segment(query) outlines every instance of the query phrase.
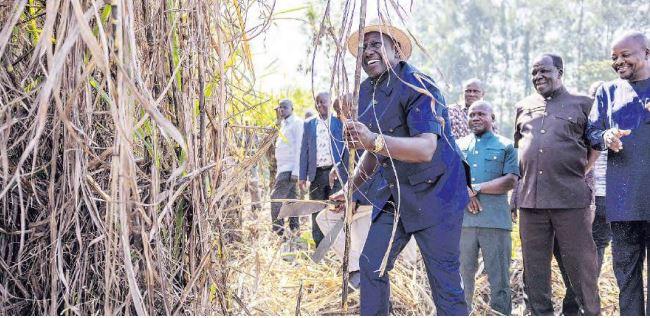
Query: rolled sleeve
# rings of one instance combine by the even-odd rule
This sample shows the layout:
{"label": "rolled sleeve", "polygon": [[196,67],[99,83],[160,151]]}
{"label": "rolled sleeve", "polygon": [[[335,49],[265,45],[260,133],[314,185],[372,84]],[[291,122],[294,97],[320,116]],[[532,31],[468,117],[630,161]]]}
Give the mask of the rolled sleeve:
{"label": "rolled sleeve", "polygon": [[442,137],[442,124],[437,120],[437,115],[442,119],[442,114],[438,114],[434,114],[433,110],[435,106],[436,112],[437,113],[439,109],[442,109],[444,101],[438,91],[438,90],[433,87],[427,87],[427,90],[430,92],[434,99],[427,95],[411,88],[413,92],[407,102],[406,109],[407,117],[407,124],[409,131],[411,137],[419,135],[423,133],[432,133]]}
{"label": "rolled sleeve", "polygon": [[595,100],[590,113],[586,131],[585,132],[586,138],[592,148],[601,151],[608,150],[603,137],[605,130],[609,129],[609,122],[610,122],[608,114],[609,103],[608,103],[605,89],[601,86],[597,91]]}

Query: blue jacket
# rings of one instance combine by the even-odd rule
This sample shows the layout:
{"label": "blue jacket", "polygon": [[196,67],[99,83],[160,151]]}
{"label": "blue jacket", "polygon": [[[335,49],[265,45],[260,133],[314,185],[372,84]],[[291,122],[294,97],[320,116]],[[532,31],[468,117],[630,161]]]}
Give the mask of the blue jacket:
{"label": "blue jacket", "polygon": [[[400,62],[394,69],[375,80],[368,78],[361,84],[359,100],[359,121],[363,123],[373,132],[396,137],[411,137],[424,133],[432,133],[438,136],[437,147],[430,162],[420,163],[409,163],[379,155],[379,162],[383,169],[382,175],[388,184],[393,202],[399,207],[402,221],[406,232],[413,232],[436,225],[446,220],[462,222],[463,212],[469,200],[467,192],[467,177],[460,152],[451,133],[449,116],[442,95],[431,79],[405,62]],[[435,99],[423,94],[405,83],[427,90]],[[373,220],[379,213],[381,208],[374,207],[373,212]]]}
{"label": "blue jacket", "polygon": [[[388,200],[391,195],[387,182],[382,176],[383,168],[379,167],[372,176],[353,193],[353,200],[360,205],[372,205],[374,208],[381,209],[384,203]],[[336,168],[339,170],[340,181],[342,185],[346,183],[348,179],[349,150],[345,148],[343,153],[341,162],[338,163]],[[357,150],[357,164],[364,150]]]}
{"label": "blue jacket", "polygon": [[[315,177],[317,165],[316,158],[317,136],[316,132],[317,122],[317,118],[313,118],[304,123],[304,127],[301,146],[300,160],[299,177],[300,180],[306,180],[312,182]],[[334,165],[341,161],[344,146],[342,132],[342,122],[336,117],[332,116],[330,129],[331,137],[331,145],[333,160]]]}
{"label": "blue jacket", "polygon": [[593,148],[599,150],[607,150],[603,137],[605,130],[615,127],[632,130],[631,135],[622,137],[623,149],[617,153],[609,150],[607,160],[606,187],[606,214],[608,222],[625,221],[650,221],[650,200],[646,191],[650,185],[650,171],[648,165],[650,154],[650,79],[643,80],[631,83],[622,79],[618,79],[604,84],[598,89],[591,112],[586,133]]}

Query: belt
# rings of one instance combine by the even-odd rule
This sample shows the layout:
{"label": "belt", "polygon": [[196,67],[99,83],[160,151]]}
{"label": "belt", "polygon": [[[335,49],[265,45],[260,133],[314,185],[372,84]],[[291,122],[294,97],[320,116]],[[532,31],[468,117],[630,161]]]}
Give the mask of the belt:
{"label": "belt", "polygon": [[334,166],[332,165],[329,166],[317,167],[317,170],[332,170],[330,169]]}

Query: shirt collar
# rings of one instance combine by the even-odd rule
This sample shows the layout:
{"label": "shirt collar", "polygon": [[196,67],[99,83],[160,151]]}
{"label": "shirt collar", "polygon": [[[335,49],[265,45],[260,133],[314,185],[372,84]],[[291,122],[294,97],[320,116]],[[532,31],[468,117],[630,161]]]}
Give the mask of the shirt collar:
{"label": "shirt collar", "polygon": [[495,134],[491,131],[487,131],[480,136],[478,136],[474,134],[474,137],[477,139],[482,139],[486,140],[491,139],[494,135]]}
{"label": "shirt collar", "polygon": [[376,86],[376,90],[383,92],[387,96],[391,95],[392,89],[392,81],[396,81],[399,80],[398,77],[403,77],[402,75],[397,76],[397,74],[402,74],[402,71],[406,64],[407,63],[403,61],[399,61],[394,68],[390,68],[381,75],[376,79],[371,79],[369,83],[371,87]]}
{"label": "shirt collar", "polygon": [[547,101],[555,99],[567,93],[567,89],[563,86],[553,92],[550,96],[546,97],[545,97],[538,93],[541,98]]}

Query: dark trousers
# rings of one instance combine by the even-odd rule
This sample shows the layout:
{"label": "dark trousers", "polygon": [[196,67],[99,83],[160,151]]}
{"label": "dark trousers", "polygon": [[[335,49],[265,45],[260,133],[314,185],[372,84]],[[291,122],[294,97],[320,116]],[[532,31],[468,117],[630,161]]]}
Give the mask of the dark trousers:
{"label": "dark trousers", "polygon": [[446,220],[439,224],[413,233],[406,233],[400,219],[389,255],[385,274],[381,276],[378,270],[381,265],[384,255],[388,248],[394,221],[394,214],[389,212],[382,212],[371,225],[365,245],[359,261],[361,278],[360,287],[360,315],[389,315],[389,307],[390,285],[388,273],[393,267],[396,258],[409,241],[414,236],[423,257],[432,294],[438,315],[469,315],[463,292],[459,270],[459,244],[461,231],[462,215],[459,211],[459,218],[452,220]]}
{"label": "dark trousers", "polygon": [[[593,239],[596,245],[598,258],[598,274],[600,274],[603,262],[605,250],[612,238],[612,231],[610,225],[606,220],[605,209],[605,197],[601,196],[597,196],[595,202],[595,217],[592,226],[592,233]],[[580,312],[578,303],[576,299],[567,274],[562,261],[559,245],[555,239],[553,254],[557,261],[566,289],[565,296],[563,300],[562,310],[562,314],[566,316],[574,316],[579,315]]]}
{"label": "dark trousers", "polygon": [[[271,198],[272,199],[297,199],[296,185],[296,181],[291,179],[291,171],[285,171],[287,172],[282,172],[276,177]],[[277,219],[282,206],[282,202],[271,202],[271,217],[273,225],[272,224],[273,231],[277,233],[279,236],[283,236],[285,232],[284,219]],[[297,232],[299,228],[299,217],[289,217],[289,226],[292,232]]]}
{"label": "dark trousers", "polygon": [[559,246],[562,260],[577,299],[586,315],[600,315],[600,302],[597,283],[598,271],[597,253],[591,230],[593,217],[589,208],[581,209],[521,209],[520,232],[523,252],[525,289],[533,315],[554,315],[551,297],[551,260],[555,237]]}
{"label": "dark trousers", "polygon": [[[314,180],[310,184],[309,194],[309,198],[313,200],[327,200],[332,193],[333,195],[335,189],[332,189],[329,185],[329,174],[331,170],[332,166],[322,167],[317,168]],[[318,225],[316,219],[318,212],[311,215],[312,225],[312,236],[315,242],[316,246],[318,246],[324,237],[324,235]],[[335,188],[337,187],[338,183],[335,183]]]}
{"label": "dark trousers", "polygon": [[490,288],[490,307],[495,310],[505,315],[510,315],[512,307],[509,270],[511,257],[511,231],[497,228],[463,227],[461,236],[460,249],[461,274],[464,287],[465,299],[469,309],[471,312],[475,283],[475,278],[478,267],[478,258],[479,250],[481,250]]}
{"label": "dark trousers", "polygon": [[[619,298],[620,315],[628,315],[643,316],[650,313],[650,302],[644,300],[643,266],[648,254],[648,250],[650,247],[650,221],[630,221],[626,222],[612,222],[611,226],[613,234],[612,252],[613,256],[613,266],[618,286],[620,291]],[[650,271],[646,273],[647,284],[650,286]]]}

